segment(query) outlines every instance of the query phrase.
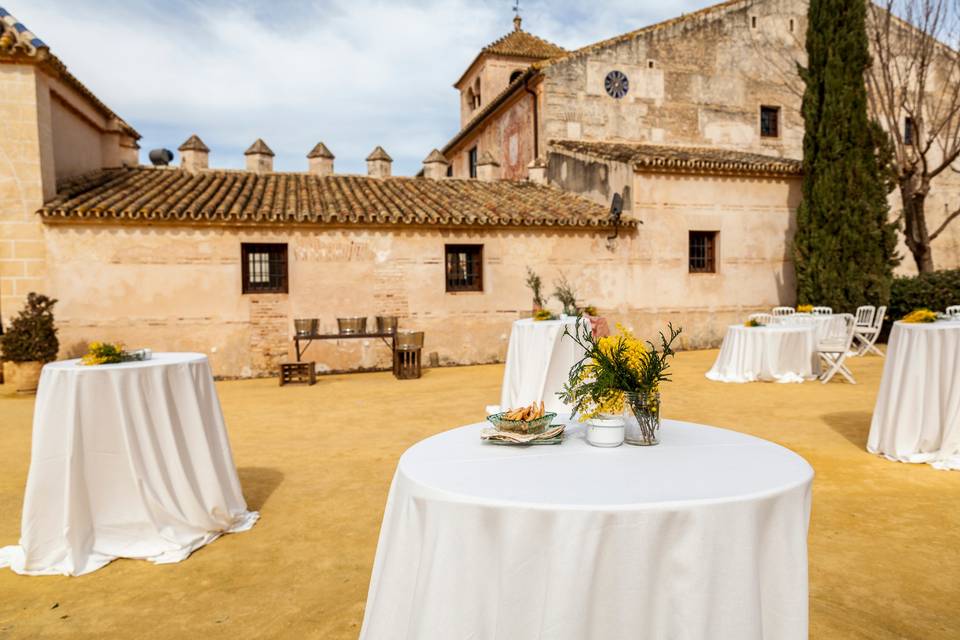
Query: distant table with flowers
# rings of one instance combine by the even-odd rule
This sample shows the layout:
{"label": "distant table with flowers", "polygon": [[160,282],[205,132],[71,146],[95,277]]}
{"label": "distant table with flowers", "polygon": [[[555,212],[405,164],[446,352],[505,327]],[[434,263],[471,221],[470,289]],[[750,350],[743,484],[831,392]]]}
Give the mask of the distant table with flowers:
{"label": "distant table with flowers", "polygon": [[400,458],[387,502],[368,593],[361,638],[426,637],[463,638],[550,638],[554,640],[666,638],[806,639],[808,634],[807,539],[813,472],[806,460],[782,447],[742,433],[681,422],[663,421],[660,446],[599,449],[584,442],[584,426],[566,419],[566,439],[561,445],[520,448],[480,444],[481,423],[437,434],[411,447]]}
{"label": "distant table with flowers", "polygon": [[94,571],[118,557],[147,559],[157,563],[178,562],[224,533],[248,530],[259,515],[246,509],[207,356],[197,353],[154,353],[150,359],[89,367],[73,360],[50,363],[43,367],[35,405],[31,460],[24,498],[20,545],[0,548],[0,567],[9,566],[18,573],[80,575]]}
{"label": "distant table with flowers", "polygon": [[867,447],[870,452],[901,462],[926,463],[941,469],[960,469],[960,320],[942,320],[937,322],[918,324],[895,322],[889,337],[883,373],[871,424]]}
{"label": "distant table with flowers", "polygon": [[786,383],[799,382],[816,377],[820,371],[816,352],[817,342],[817,330],[814,324],[784,324],[778,323],[765,326],[732,325],[728,328],[716,361],[706,375],[708,379],[720,382],[742,383],[758,381],[770,381]]}
{"label": "distant table with flowers", "polygon": [[515,321],[512,326],[507,353],[500,401],[502,409],[523,407],[535,402],[544,402],[547,411],[566,411],[570,410],[557,396],[568,379],[570,368],[583,357],[584,351],[568,336],[564,336],[565,330],[575,332],[577,317],[566,316],[559,319],[538,321],[530,318]]}

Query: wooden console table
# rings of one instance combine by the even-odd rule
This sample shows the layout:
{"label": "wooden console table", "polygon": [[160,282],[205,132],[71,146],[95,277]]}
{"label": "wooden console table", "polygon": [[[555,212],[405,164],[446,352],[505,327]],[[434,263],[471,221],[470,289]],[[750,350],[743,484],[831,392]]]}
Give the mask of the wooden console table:
{"label": "wooden console table", "polygon": [[[346,334],[337,333],[333,334],[295,334],[294,337],[296,352],[296,359],[299,363],[303,354],[314,340],[366,339],[373,338],[382,340],[391,349],[392,353],[395,349],[395,334],[391,333],[356,333]],[[302,347],[300,342],[305,342]]]}

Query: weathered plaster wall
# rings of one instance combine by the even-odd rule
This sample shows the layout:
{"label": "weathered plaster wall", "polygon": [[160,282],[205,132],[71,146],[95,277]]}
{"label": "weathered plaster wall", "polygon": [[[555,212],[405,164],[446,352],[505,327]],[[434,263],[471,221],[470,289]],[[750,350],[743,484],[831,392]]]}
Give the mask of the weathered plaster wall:
{"label": "weathered plaster wall", "polygon": [[[401,315],[401,327],[426,331],[425,353],[437,352],[443,364],[498,361],[504,357],[512,321],[529,312],[532,298],[524,283],[526,265],[540,273],[549,290],[561,271],[574,282],[582,304],[594,304],[614,322],[621,322],[648,336],[670,320],[687,326],[687,346],[717,344],[727,323],[741,320],[746,313],[779,302],[770,263],[733,252],[724,278],[740,277],[739,287],[717,288],[686,273],[686,244],[672,237],[686,232],[670,225],[675,212],[650,206],[646,214],[651,220],[635,234],[621,231],[621,237],[608,246],[608,231],[488,230],[483,232],[430,229],[384,230],[287,230],[117,226],[53,224],[47,226],[52,293],[61,299],[58,316],[64,356],[78,354],[89,340],[120,340],[130,347],[148,346],[156,350],[194,350],[209,353],[217,375],[242,376],[270,373],[277,362],[292,356],[293,318],[318,317],[323,330],[336,331],[336,316],[390,314]],[[290,288],[288,295],[241,295],[240,242],[288,242]],[[389,366],[389,350],[376,340],[314,343],[307,355],[322,371]],[[483,243],[485,290],[481,293],[445,293],[442,252],[446,243]],[[766,240],[753,240],[742,249],[745,253]],[[757,286],[746,286],[742,278],[759,280]],[[739,225],[744,220],[732,217],[724,224]]]}
{"label": "weathered plaster wall", "polygon": [[[798,58],[806,9],[802,2],[791,0],[766,0],[754,3],[745,3],[726,13],[664,26],[608,46],[555,64],[545,70],[544,128],[547,139],[623,140],[681,145],[709,145],[798,158],[802,150],[802,122],[799,112],[799,96],[785,80],[781,67]],[[772,139],[759,137],[759,106],[781,106],[781,137]],[[631,88],[625,97],[616,100],[605,92],[604,79],[614,69],[627,74]],[[791,19],[797,38],[790,32]],[[784,57],[782,64],[773,58]]]}
{"label": "weathered plaster wall", "polygon": [[101,145],[101,132],[80,116],[62,100],[56,98],[51,101],[51,109],[54,157],[54,164],[57,180],[81,174],[104,167]]}
{"label": "weathered plaster wall", "polygon": [[467,90],[476,86],[476,79],[480,79],[481,99],[480,109],[499,95],[510,84],[510,77],[513,72],[525,70],[535,59],[529,58],[516,58],[497,55],[483,54],[480,59],[474,63],[467,73],[455,86],[460,91],[461,117],[460,126],[462,127],[473,117],[477,110],[473,108],[468,99]]}

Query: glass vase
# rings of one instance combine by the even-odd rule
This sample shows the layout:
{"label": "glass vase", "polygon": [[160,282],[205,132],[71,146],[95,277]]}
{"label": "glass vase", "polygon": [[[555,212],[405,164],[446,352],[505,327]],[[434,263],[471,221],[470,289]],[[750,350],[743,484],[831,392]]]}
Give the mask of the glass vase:
{"label": "glass vase", "polygon": [[660,416],[660,392],[648,392],[642,393],[624,392],[625,443],[642,446],[651,446],[659,443]]}

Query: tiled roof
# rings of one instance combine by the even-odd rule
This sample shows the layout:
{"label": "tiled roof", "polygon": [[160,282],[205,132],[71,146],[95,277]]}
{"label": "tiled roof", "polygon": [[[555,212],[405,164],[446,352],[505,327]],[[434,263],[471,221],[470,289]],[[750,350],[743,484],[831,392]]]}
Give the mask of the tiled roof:
{"label": "tiled roof", "polygon": [[[103,170],[63,183],[56,197],[38,212],[45,220],[118,222],[124,224],[176,223],[207,224],[414,225],[490,227],[495,226],[603,227],[609,225],[608,209],[575,194],[528,182],[499,180],[490,182],[464,179],[434,179],[403,177],[381,178],[342,175],[322,176],[305,173],[257,173],[241,171],[207,171],[192,173],[177,169],[139,167]],[[633,220],[621,220],[623,226],[634,226]]]}
{"label": "tiled roof", "polygon": [[66,65],[50,52],[48,45],[35,35],[4,8],[0,6],[0,63],[7,62],[35,64],[44,68],[47,72],[61,80],[86,98],[109,119],[121,131],[137,140],[142,138],[133,128],[118,116],[68,71]]}
{"label": "tiled roof", "polygon": [[193,134],[182,144],[178,147],[178,151],[194,151],[209,152],[210,150],[200,138],[195,134]]}
{"label": "tiled roof", "polygon": [[270,149],[262,139],[258,138],[254,142],[244,153],[244,155],[255,155],[253,154],[275,156],[274,152]]}
{"label": "tiled roof", "polygon": [[505,56],[540,59],[546,59],[565,54],[566,50],[559,46],[518,28],[513,31],[484,47],[481,52]]}
{"label": "tiled roof", "polygon": [[550,142],[551,149],[576,153],[629,164],[639,169],[670,172],[693,173],[747,173],[769,175],[802,175],[802,162],[798,160],[712,147],[688,147],[596,141],[555,140]]}
{"label": "tiled roof", "polygon": [[307,154],[307,158],[316,158],[320,157],[325,158],[334,159],[335,157],[331,151],[327,148],[323,142],[318,142],[312,150]]}

